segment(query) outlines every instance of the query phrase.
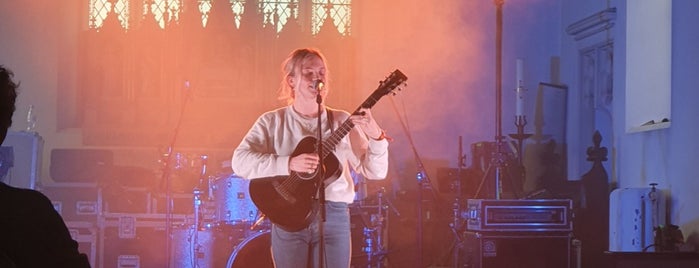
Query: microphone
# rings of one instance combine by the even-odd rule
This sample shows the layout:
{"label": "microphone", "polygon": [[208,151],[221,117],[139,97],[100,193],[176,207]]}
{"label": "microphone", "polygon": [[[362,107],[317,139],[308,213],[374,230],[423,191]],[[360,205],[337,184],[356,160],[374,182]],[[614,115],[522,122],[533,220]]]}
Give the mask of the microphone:
{"label": "microphone", "polygon": [[314,81],[314,90],[315,88],[318,92],[319,91],[323,90],[324,86],[324,82],[320,79]]}

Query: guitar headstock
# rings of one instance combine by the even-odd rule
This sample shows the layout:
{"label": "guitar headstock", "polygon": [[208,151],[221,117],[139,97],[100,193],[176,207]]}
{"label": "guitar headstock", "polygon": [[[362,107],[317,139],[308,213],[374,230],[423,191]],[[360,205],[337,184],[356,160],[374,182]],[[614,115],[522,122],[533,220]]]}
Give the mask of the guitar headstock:
{"label": "guitar headstock", "polygon": [[379,82],[379,86],[360,106],[355,112],[362,108],[370,108],[380,99],[384,96],[390,93],[396,94],[396,90],[402,90],[401,86],[405,86],[405,82],[408,78],[401,71],[396,69],[387,77],[383,80]]}
{"label": "guitar headstock", "polygon": [[382,96],[386,95],[390,93],[396,94],[396,90],[400,90],[406,85],[404,81],[407,81],[407,76],[400,71],[397,69],[391,73],[388,77],[379,83],[379,88],[375,91]]}

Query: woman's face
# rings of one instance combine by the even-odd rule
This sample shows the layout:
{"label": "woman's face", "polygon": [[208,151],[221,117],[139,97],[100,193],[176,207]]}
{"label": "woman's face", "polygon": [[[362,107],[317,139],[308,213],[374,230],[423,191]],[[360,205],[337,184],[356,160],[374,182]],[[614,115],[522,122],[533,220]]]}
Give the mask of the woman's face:
{"label": "woman's face", "polygon": [[[325,83],[326,79],[326,67],[321,58],[315,55],[311,55],[302,62],[294,76],[289,77],[289,83],[293,89],[294,93],[294,99],[310,99],[314,101],[318,93],[318,89],[316,89],[316,81],[319,80]],[[327,90],[321,90],[320,93],[323,100],[327,95]]]}

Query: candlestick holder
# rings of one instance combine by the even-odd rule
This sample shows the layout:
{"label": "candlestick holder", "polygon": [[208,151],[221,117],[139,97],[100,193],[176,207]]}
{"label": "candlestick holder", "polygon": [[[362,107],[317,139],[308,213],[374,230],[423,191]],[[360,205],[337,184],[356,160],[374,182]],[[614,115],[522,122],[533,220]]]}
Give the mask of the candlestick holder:
{"label": "candlestick holder", "polygon": [[523,164],[523,141],[533,135],[531,134],[524,133],[524,128],[527,123],[526,116],[524,115],[515,115],[515,125],[517,128],[517,133],[513,134],[509,134],[509,138],[510,137],[517,140],[517,150],[518,162],[521,167]]}

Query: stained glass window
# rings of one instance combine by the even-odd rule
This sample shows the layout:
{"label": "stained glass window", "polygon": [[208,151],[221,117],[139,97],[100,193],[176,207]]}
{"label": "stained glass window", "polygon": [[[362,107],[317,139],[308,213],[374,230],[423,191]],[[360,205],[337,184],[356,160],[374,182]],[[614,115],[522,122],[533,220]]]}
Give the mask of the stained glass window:
{"label": "stained glass window", "polygon": [[[264,26],[273,25],[279,33],[291,18],[298,18],[300,8],[304,5],[311,5],[310,21],[312,34],[317,34],[328,16],[341,35],[350,35],[351,15],[351,0],[229,0],[235,19],[236,27],[240,27],[241,16],[245,13],[245,1],[257,1],[259,11],[263,18]],[[142,5],[143,14],[152,13],[161,28],[165,28],[170,21],[178,21],[184,0],[89,0],[89,27],[97,29],[101,28],[106,18],[114,13],[118,15],[118,19],[123,29],[128,29],[133,5]],[[212,7],[212,0],[198,0],[198,9],[202,16],[202,25],[206,25],[209,12]]]}
{"label": "stained glass window", "polygon": [[92,28],[99,28],[103,25],[104,21],[110,13],[114,13],[118,14],[118,18],[122,27],[128,30],[129,6],[129,0],[89,0],[89,11],[90,9],[89,18],[89,26]]}
{"label": "stained glass window", "polygon": [[[230,0],[231,9],[234,15],[236,25],[236,29],[240,27],[241,16],[244,12],[244,7],[246,0]],[[205,25],[207,24],[208,18],[209,13],[212,7],[212,0],[199,0],[199,9],[202,14],[202,24]]]}
{"label": "stained glass window", "polygon": [[264,23],[271,25],[276,25],[276,31],[280,32],[291,17],[296,18],[298,13],[298,0],[261,0],[260,3],[260,9],[264,17]]}
{"label": "stained glass window", "polygon": [[332,21],[342,35],[350,35],[351,13],[351,0],[312,0],[313,4],[312,23],[312,32],[314,35],[318,33],[326,18],[329,16]]}

